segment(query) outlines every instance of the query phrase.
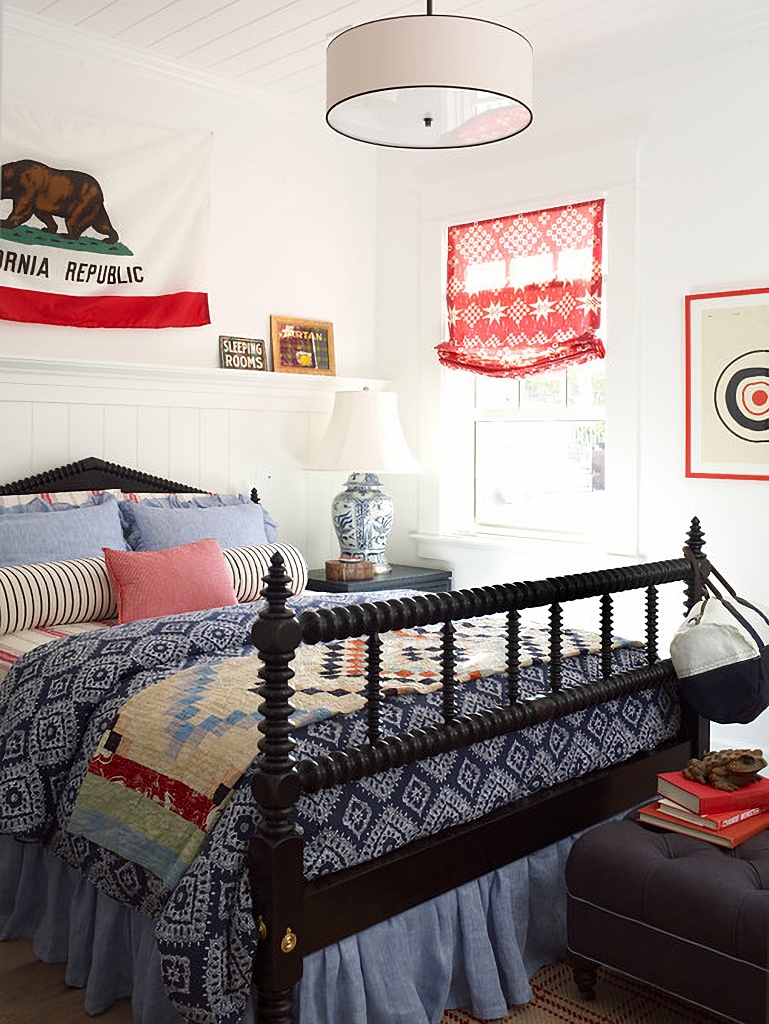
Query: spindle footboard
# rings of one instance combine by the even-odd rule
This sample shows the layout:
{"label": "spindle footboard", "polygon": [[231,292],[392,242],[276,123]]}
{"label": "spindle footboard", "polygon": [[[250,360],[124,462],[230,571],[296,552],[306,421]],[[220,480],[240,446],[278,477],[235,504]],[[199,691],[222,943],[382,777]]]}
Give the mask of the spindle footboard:
{"label": "spindle footboard", "polygon": [[[676,769],[708,746],[708,724],[682,704],[678,733],[661,745],[625,761],[534,792],[475,820],[455,825],[366,862],[307,881],[303,873],[303,837],[294,819],[299,795],[350,783],[554,719],[665,683],[676,682],[672,664],[659,653],[658,588],[684,582],[686,611],[694,602],[692,569],[686,557],[534,581],[386,600],[303,613],[298,619],[286,605],[291,591],[278,555],[267,578],[266,606],[253,627],[253,638],[261,658],[262,733],[252,790],[261,818],[251,846],[249,872],[260,939],[254,971],[259,1024],[289,1024],[293,1019],[293,991],[302,973],[303,957],[616,814],[653,795],[657,773]],[[366,738],[363,743],[311,758],[294,758],[292,664],[299,644],[312,645],[352,637],[366,637]],[[426,626],[440,628],[441,721],[397,735],[387,734],[381,727],[382,690],[380,676],[381,637],[390,631]],[[457,713],[454,638],[458,620],[502,614],[506,620],[506,703],[467,714]],[[578,685],[564,685],[560,642],[565,604],[590,598],[599,599],[600,677]],[[522,700],[519,692],[521,611],[547,608],[550,642],[549,693]],[[629,591],[644,591],[645,665],[612,674],[614,595]],[[685,542],[706,571],[704,538],[698,519],[693,519]]]}

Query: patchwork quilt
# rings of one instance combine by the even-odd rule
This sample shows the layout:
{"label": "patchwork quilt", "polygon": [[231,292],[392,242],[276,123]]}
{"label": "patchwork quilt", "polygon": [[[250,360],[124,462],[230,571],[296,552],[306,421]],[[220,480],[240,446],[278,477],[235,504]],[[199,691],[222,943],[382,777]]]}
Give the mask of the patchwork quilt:
{"label": "patchwork quilt", "polygon": [[[79,792],[68,829],[156,873],[170,889],[180,880],[218,821],[236,785],[255,757],[260,698],[257,691],[260,660],[254,655],[207,662],[172,674],[126,700],[113,724],[101,738]],[[337,714],[351,713],[365,707],[366,638],[349,638],[342,641],[299,648],[294,663],[293,723],[296,729]],[[385,633],[381,639],[381,676],[384,696],[437,690],[442,636],[434,626]],[[506,671],[506,617],[497,615],[456,624],[454,639],[457,684]],[[520,665],[549,662],[549,634],[534,627],[523,627],[520,636]],[[601,651],[599,635],[570,629],[562,634],[562,657]]]}
{"label": "patchwork quilt", "polygon": [[[240,765],[204,769],[183,783],[215,804],[220,778],[231,792],[212,813],[200,804],[195,829],[204,833],[201,849],[188,865],[182,856],[179,881],[169,885],[159,874],[72,831],[72,821],[88,770],[104,754],[129,702],[169,678],[190,672],[198,692],[188,697],[189,722],[201,726],[196,743],[213,746],[209,737],[220,728],[240,737],[240,723],[259,714],[248,697],[242,707],[221,706],[212,721],[203,705],[201,680],[215,680],[222,664],[238,669],[256,654],[249,636],[257,606],[241,605],[95,630],[38,647],[17,660],[0,688],[0,832],[39,842],[82,873],[98,890],[154,918],[163,980],[170,999],[187,1019],[202,1024],[236,1024],[244,1012],[257,940],[246,869],[247,847],[257,822],[250,790],[251,760],[235,784]],[[529,729],[355,783],[299,798],[296,820],[304,835],[304,874],[310,878],[362,862],[458,822],[478,817],[518,796],[630,757],[672,735],[678,727],[678,704],[673,687],[660,687]],[[297,757],[314,756],[365,741],[365,715],[332,713],[333,681],[322,676],[335,658],[348,666],[360,655],[352,649],[305,656],[324,660],[312,708],[299,710],[310,718],[295,734]],[[382,705],[382,731],[393,734],[441,719],[441,692],[415,668],[404,636],[387,686],[428,691],[392,694]],[[456,690],[460,715],[505,702],[505,679],[488,666],[492,674],[471,678]],[[563,662],[563,686],[600,676],[600,655],[581,652]],[[547,657],[531,653],[533,663],[522,671],[522,694],[529,697],[547,688]],[[617,672],[641,663],[645,655],[636,647],[620,646],[612,653]],[[329,595],[306,595],[293,601],[297,611],[329,602]],[[170,746],[153,770],[172,778]],[[184,685],[170,686],[169,706],[179,706]],[[368,599],[369,594],[337,595],[342,604]],[[122,752],[141,763],[147,750]],[[131,710],[125,720],[138,733]],[[253,679],[250,666],[241,679]]]}

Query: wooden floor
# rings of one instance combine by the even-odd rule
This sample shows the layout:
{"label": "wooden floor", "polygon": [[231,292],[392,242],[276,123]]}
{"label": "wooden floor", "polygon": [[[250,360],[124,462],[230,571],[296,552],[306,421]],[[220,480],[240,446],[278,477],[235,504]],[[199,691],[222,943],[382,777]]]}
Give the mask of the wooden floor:
{"label": "wooden floor", "polygon": [[65,982],[65,966],[44,964],[35,959],[31,941],[20,939],[0,943],[0,1022],[19,1024],[92,1024],[132,1024],[130,1000],[122,1000],[109,1010],[95,1018],[85,1013],[83,990],[69,988]]}
{"label": "wooden floor", "polygon": [[[603,972],[596,990],[597,998],[594,1003],[584,1004],[576,998],[576,988],[566,997],[549,978],[551,971],[566,973],[571,984],[571,972],[561,963],[541,969],[532,980],[535,998],[528,1006],[513,1009],[503,1024],[532,1024],[599,1021],[603,1024],[626,1024],[631,1021],[653,1024],[718,1024],[718,1020],[704,1011],[700,1012],[664,994],[651,992],[638,983]],[[97,1018],[85,1013],[83,991],[66,987],[64,965],[47,965],[36,960],[29,940],[0,941],[0,1024],[132,1024],[130,1000],[122,1000]],[[447,1011],[440,1024],[482,1024],[477,1019],[462,1011]],[[536,983],[537,978],[543,978],[541,993]]]}

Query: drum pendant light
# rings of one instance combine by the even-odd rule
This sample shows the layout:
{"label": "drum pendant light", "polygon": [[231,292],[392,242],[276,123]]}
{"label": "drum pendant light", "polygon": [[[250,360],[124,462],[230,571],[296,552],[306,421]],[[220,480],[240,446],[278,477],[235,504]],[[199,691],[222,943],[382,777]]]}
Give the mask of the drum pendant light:
{"label": "drum pendant light", "polygon": [[327,122],[332,129],[355,140],[383,146],[429,150],[476,146],[509,138],[525,130],[532,121],[533,57],[531,44],[521,33],[492,22],[460,16],[432,14],[432,0],[427,0],[427,14],[387,18],[347,29],[331,40],[327,48]]}

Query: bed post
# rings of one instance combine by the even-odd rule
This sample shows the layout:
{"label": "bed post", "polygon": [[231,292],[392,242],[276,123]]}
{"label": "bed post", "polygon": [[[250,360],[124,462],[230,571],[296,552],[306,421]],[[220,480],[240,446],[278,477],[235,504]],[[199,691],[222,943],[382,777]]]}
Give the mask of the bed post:
{"label": "bed post", "polygon": [[301,787],[292,750],[294,746],[289,718],[294,709],[289,702],[294,690],[289,681],[295,673],[288,667],[302,636],[298,621],[286,604],[291,592],[281,556],[276,553],[272,557],[263,595],[267,603],[253,627],[252,636],[263,663],[258,673],[263,682],[257,691],[265,699],[259,708],[264,720],[258,725],[263,737],[258,742],[260,753],[252,783],[252,791],[259,808],[260,820],[249,850],[249,872],[259,939],[254,968],[254,980],[257,990],[257,1024],[292,1024],[293,989],[302,974],[303,938],[302,915],[302,838],[292,818]]}
{"label": "bed post", "polygon": [[[704,551],[704,533],[701,528],[700,522],[697,517],[693,517],[687,535],[686,545],[696,559],[704,573],[707,566],[707,561]],[[687,614],[699,598],[695,591],[695,584],[693,576],[687,584],[686,593],[685,609]]]}
{"label": "bed post", "polygon": [[[691,737],[691,747],[692,757],[702,757],[710,748],[710,740],[709,721],[696,714],[686,703],[682,701],[683,719],[683,728],[687,730],[687,735]],[[707,557],[704,552],[704,534],[698,517],[693,517],[687,534],[686,545],[689,549],[704,573],[708,567]],[[689,612],[698,599],[695,586],[694,574],[686,585],[685,613]]]}

